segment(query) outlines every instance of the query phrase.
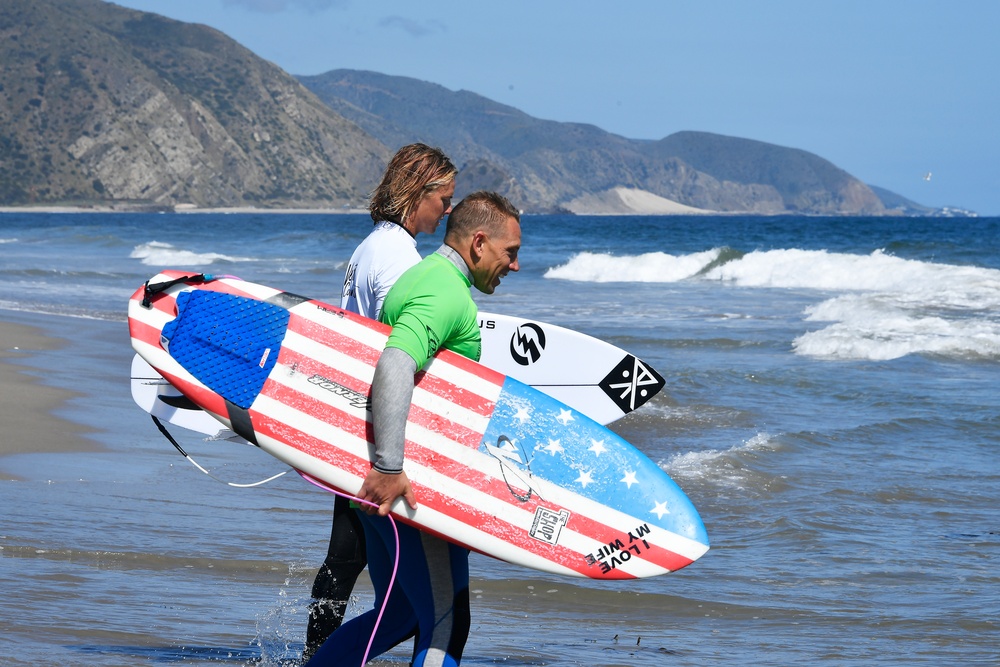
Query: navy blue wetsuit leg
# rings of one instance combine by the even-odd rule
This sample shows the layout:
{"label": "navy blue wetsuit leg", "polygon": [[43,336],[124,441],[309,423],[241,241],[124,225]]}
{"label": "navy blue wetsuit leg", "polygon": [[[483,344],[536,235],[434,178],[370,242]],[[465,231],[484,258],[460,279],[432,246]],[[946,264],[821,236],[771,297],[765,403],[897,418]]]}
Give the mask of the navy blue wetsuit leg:
{"label": "navy blue wetsuit leg", "polygon": [[[400,554],[395,584],[389,595],[384,614],[378,625],[369,658],[379,655],[416,633],[412,667],[451,667],[459,665],[471,624],[468,585],[468,551],[406,525],[397,522]],[[374,629],[392,574],[397,540],[388,518],[361,516],[368,544],[369,571],[376,593],[375,608],[341,626],[315,654],[309,665],[335,667],[360,664]]]}

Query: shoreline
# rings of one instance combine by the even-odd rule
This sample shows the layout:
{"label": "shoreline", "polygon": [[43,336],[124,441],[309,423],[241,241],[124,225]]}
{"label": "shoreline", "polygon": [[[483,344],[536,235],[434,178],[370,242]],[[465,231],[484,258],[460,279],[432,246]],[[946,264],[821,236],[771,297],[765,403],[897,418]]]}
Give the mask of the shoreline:
{"label": "shoreline", "polygon": [[54,453],[100,451],[100,446],[81,435],[94,430],[57,416],[53,413],[79,394],[63,389],[46,385],[34,375],[31,367],[16,362],[41,351],[57,349],[66,343],[60,339],[51,337],[37,327],[0,321],[0,420],[3,424],[4,436],[0,441],[0,480],[20,479],[3,471],[3,459],[9,455],[32,453]]}
{"label": "shoreline", "polygon": [[[943,213],[909,214],[893,209],[879,214],[866,214],[806,213],[791,211],[720,211],[690,207],[642,191],[619,193],[613,192],[577,198],[583,202],[581,206],[572,205],[564,211],[579,217],[610,216],[643,216],[654,217],[694,215],[704,216],[761,217],[845,218],[854,217],[903,217],[948,219],[970,217],[997,217],[955,213],[943,208]],[[120,205],[96,206],[0,206],[0,214],[151,214],[155,213],[195,215],[202,214],[250,214],[339,215],[370,215],[368,208],[270,208],[236,207],[200,208],[182,205],[161,207]],[[522,212],[522,215],[550,215],[543,212]]]}
{"label": "shoreline", "polygon": [[106,206],[0,206],[0,213],[44,213],[48,214],[107,213],[164,213],[187,214],[300,214],[345,215],[369,214],[368,209],[358,208],[336,208],[332,209],[314,208],[270,208],[236,207],[201,208],[179,205],[174,207]]}

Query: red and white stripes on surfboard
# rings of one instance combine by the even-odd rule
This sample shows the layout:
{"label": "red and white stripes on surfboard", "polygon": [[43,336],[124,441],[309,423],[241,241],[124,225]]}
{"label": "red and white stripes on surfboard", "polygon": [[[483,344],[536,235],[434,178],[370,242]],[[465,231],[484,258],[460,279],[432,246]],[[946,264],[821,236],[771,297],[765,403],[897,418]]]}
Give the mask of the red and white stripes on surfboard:
{"label": "red and white stripes on surfboard", "polygon": [[[413,512],[399,499],[393,511],[403,519],[450,539],[506,559],[552,572],[595,577],[593,562],[585,558],[621,535],[620,526],[641,525],[641,520],[577,495],[572,491],[540,479],[534,489],[545,498],[544,506],[557,508],[567,503],[576,507],[555,546],[528,536],[539,503],[536,496],[528,503],[514,497],[496,461],[477,451],[505,377],[450,352],[431,361],[416,386],[408,424],[405,467],[421,506]],[[276,365],[250,411],[259,446],[281,460],[348,493],[356,493],[370,467],[370,415],[366,406],[375,364],[388,335],[386,326],[310,300],[290,308],[289,326]],[[141,289],[130,303],[130,328],[136,350],[177,388],[230,426],[224,401],[178,365],[160,345],[160,329],[176,316],[175,295],[184,288],[180,286],[156,297],[150,310],[140,307]],[[597,578],[631,578],[658,574],[685,566],[704,552],[704,545],[659,529],[647,536],[641,558],[632,558]],[[265,300],[281,293],[277,290],[236,280],[221,279],[193,286]],[[181,277],[181,272],[166,272],[149,283]]]}
{"label": "red and white stripes on surfboard", "polygon": [[[468,393],[462,406],[417,388],[407,430],[406,469],[421,502],[422,522],[431,527],[427,509],[435,511],[435,532],[445,532],[444,524],[451,526],[451,535],[478,531],[476,540],[486,540],[488,535],[503,538],[493,548],[497,551],[517,549],[522,560],[528,550],[547,561],[556,559],[579,574],[588,574],[590,566],[584,558],[607,544],[585,536],[611,532],[608,527],[642,523],[632,517],[623,517],[603,504],[591,503],[590,514],[574,513],[564,531],[560,546],[546,545],[528,536],[538,501],[524,502],[514,498],[493,460],[484,458],[478,451],[492,405],[475,406],[475,400],[484,400],[477,392]],[[290,332],[285,339],[278,363],[286,372],[273,372],[254,408],[256,414],[269,415],[272,428],[281,424],[282,432],[273,434],[278,441],[295,442],[298,449],[339,469],[368,471],[370,437],[359,437],[368,417],[364,406],[335,395],[320,383],[310,382],[316,375],[367,395],[369,375],[359,378],[347,373],[365,372],[367,364],[352,364],[352,357]],[[652,542],[644,550],[644,556],[659,563],[658,568],[673,570],[689,564],[693,559]],[[584,501],[570,491],[554,485],[539,492],[549,501],[570,499],[577,505]],[[700,554],[702,545],[681,540],[680,548],[675,542],[669,545],[681,553]],[[496,516],[508,517],[515,508],[519,521],[498,521]],[[625,565],[617,575],[630,577],[632,567]],[[401,502],[397,511],[406,514]],[[258,426],[259,435],[267,427]]]}

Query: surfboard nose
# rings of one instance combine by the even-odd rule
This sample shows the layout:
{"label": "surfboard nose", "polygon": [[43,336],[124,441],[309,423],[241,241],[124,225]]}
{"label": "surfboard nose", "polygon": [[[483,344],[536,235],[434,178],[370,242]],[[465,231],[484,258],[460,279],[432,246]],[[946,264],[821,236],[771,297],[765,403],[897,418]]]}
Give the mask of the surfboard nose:
{"label": "surfboard nose", "polygon": [[[686,566],[709,550],[708,533],[696,508],[680,487],[662,468],[614,432],[544,394],[513,379],[506,378],[479,450],[493,457],[497,473],[509,491],[509,502],[535,513],[533,521],[551,529],[541,536],[557,535],[559,540],[583,545],[592,540],[593,547],[585,549],[584,560],[609,578],[616,575],[608,570],[620,567],[641,577],[661,567],[660,573]],[[538,538],[536,526],[528,533]]]}

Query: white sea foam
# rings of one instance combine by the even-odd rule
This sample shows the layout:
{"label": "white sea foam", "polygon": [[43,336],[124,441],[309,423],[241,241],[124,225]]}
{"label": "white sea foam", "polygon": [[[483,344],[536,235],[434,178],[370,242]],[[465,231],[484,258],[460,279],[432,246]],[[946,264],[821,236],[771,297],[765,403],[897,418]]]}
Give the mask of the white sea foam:
{"label": "white sea foam", "polygon": [[839,253],[816,250],[784,249],[752,252],[716,266],[720,249],[680,256],[657,253],[619,257],[581,252],[564,265],[548,270],[545,277],[595,282],[627,281],[636,282],[676,282],[690,279],[719,281],[741,287],[814,290],[835,294],[805,310],[806,321],[829,324],[796,338],[792,343],[795,353],[819,358],[886,360],[922,353],[964,358],[1000,358],[1000,270],[928,262],[899,258],[879,250],[867,255]]}
{"label": "white sea foam", "polygon": [[244,262],[253,261],[253,258],[230,256],[218,253],[198,253],[177,248],[171,244],[153,241],[136,246],[130,254],[131,258],[141,260],[143,264],[150,266],[165,267],[204,266],[218,261],[229,262]]}
{"label": "white sea foam", "polygon": [[953,307],[949,313],[935,315],[926,313],[924,308],[914,307],[912,299],[902,298],[893,299],[894,295],[885,293],[838,296],[807,309],[807,320],[833,322],[824,328],[804,334],[793,341],[793,347],[797,354],[822,358],[888,360],[916,353],[932,354],[960,358],[1000,358],[1000,323],[993,317],[979,311],[964,313]]}
{"label": "white sea foam", "polygon": [[676,256],[661,252],[653,252],[635,256],[615,256],[607,254],[585,252],[577,254],[565,264],[548,270],[545,274],[545,278],[573,280],[585,282],[675,282],[692,277],[720,256],[720,248],[688,255]]}
{"label": "white sea foam", "polygon": [[54,304],[25,303],[0,299],[0,310],[57,316],[81,319],[118,322],[126,322],[127,318],[125,313],[91,311],[86,309]]}
{"label": "white sea foam", "polygon": [[706,273],[705,278],[730,281],[740,286],[794,288],[847,291],[852,290],[910,293],[930,290],[934,292],[945,290],[958,279],[961,290],[967,285],[983,285],[996,293],[1000,272],[988,269],[931,263],[894,257],[878,250],[868,255],[860,255],[791,249],[751,252],[738,259],[716,267]]}
{"label": "white sea foam", "polygon": [[711,479],[714,483],[735,488],[741,488],[751,485],[750,478],[756,473],[743,462],[746,456],[752,456],[756,453],[773,450],[775,446],[771,435],[762,432],[746,441],[725,450],[716,449],[679,454],[658,465],[675,480],[690,480]]}

